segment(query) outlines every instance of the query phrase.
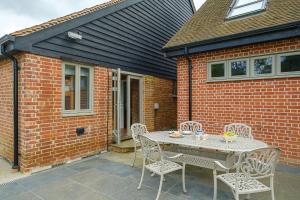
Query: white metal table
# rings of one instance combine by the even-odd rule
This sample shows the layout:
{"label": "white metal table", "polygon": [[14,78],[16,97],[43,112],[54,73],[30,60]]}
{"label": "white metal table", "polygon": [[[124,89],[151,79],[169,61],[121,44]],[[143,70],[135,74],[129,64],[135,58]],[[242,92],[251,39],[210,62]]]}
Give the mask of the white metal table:
{"label": "white metal table", "polygon": [[261,141],[257,140],[253,140],[246,138],[238,137],[236,141],[227,143],[223,140],[223,136],[219,135],[208,135],[208,138],[205,140],[196,140],[194,135],[186,135],[182,138],[173,138],[169,137],[169,131],[159,131],[157,132],[152,132],[147,135],[150,139],[160,143],[171,144],[174,146],[166,151],[170,153],[174,152],[184,154],[181,157],[174,161],[207,168],[214,169],[214,161],[218,161],[227,166],[232,166],[235,161],[235,157],[236,153],[258,149],[267,147],[268,145]]}

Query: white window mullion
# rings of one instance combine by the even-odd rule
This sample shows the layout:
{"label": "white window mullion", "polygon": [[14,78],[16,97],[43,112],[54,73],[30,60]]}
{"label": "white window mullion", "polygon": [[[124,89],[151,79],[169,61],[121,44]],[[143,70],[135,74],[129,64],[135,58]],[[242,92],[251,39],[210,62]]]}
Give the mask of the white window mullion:
{"label": "white window mullion", "polygon": [[75,91],[76,91],[75,98],[75,107],[76,112],[79,112],[80,110],[80,66],[76,65],[76,76]]}

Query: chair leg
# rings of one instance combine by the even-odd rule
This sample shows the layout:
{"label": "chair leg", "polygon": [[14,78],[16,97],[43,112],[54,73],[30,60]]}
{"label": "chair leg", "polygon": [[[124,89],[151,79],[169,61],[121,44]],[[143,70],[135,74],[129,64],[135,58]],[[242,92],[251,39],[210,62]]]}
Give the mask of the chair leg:
{"label": "chair leg", "polygon": [[271,175],[270,180],[271,194],[271,199],[274,200],[275,200],[274,187],[274,177],[272,176]]}
{"label": "chair leg", "polygon": [[236,193],[233,195],[235,196],[235,200],[239,200],[239,195],[240,194]]}
{"label": "chair leg", "polygon": [[182,173],[182,177],[183,191],[185,194],[187,192],[185,182],[185,168],[186,164],[184,162],[183,164]]}
{"label": "chair leg", "polygon": [[136,144],[134,146],[134,157],[132,165],[132,167],[134,167],[134,163],[135,165],[137,151]]}
{"label": "chair leg", "polygon": [[142,173],[139,185],[137,189],[139,189],[137,190],[141,189],[141,186],[143,181],[145,169],[145,160],[144,158],[143,163]]}
{"label": "chair leg", "polygon": [[214,189],[213,200],[217,200],[217,171],[215,170],[213,171],[214,181]]}
{"label": "chair leg", "polygon": [[159,199],[162,187],[164,176],[165,175],[161,175],[159,188],[158,191],[156,199],[157,200]]}

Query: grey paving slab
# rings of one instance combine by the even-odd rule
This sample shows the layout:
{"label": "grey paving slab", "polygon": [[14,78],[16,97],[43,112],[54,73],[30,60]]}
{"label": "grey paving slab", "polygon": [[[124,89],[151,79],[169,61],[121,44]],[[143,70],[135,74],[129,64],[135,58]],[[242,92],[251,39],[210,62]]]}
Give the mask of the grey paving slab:
{"label": "grey paving slab", "polygon": [[76,174],[69,178],[72,179],[72,180],[84,185],[90,185],[95,182],[99,180],[102,176],[106,175],[107,174],[97,169],[93,168],[89,169],[87,169]]}
{"label": "grey paving slab", "polygon": [[78,183],[68,180],[70,179],[66,179],[64,180],[56,181],[44,186],[39,188],[39,189],[34,191],[34,194],[36,194],[46,200],[75,200],[73,199],[80,200],[109,200],[110,198],[87,187]]}
{"label": "grey paving slab", "polygon": [[[152,177],[148,170],[145,174],[145,178],[141,190],[137,190],[141,174],[141,167],[132,167],[123,163],[119,163],[120,159],[116,161],[99,158],[94,158],[86,160],[32,175],[32,176],[21,179],[15,182],[0,186],[0,200],[97,200],[154,200],[156,196],[159,183],[159,176]],[[211,170],[204,169],[188,166],[186,173],[186,181],[187,193],[183,193],[182,188],[181,175],[180,171],[167,175],[164,183],[160,200],[211,200],[213,195],[213,179]],[[295,168],[293,170],[281,168],[276,174],[275,181],[275,194],[278,200],[298,200],[300,195],[299,184],[300,186],[300,176]],[[233,195],[225,185],[219,182],[218,187],[218,200],[233,200]],[[270,192],[252,195],[252,200],[266,200],[270,199]],[[105,158],[110,158],[107,154]],[[126,157],[131,158],[131,156]]]}
{"label": "grey paving slab", "polygon": [[97,157],[95,158],[94,158],[82,161],[68,165],[68,167],[74,170],[79,171],[84,171],[93,168],[95,168],[107,165],[108,164],[112,162],[110,161],[105,159],[101,159]]}
{"label": "grey paving slab", "polygon": [[16,193],[16,194],[11,196],[5,199],[8,200],[43,200],[43,199],[37,196],[31,192],[24,192],[22,193]]}
{"label": "grey paving slab", "polygon": [[18,183],[14,182],[12,183],[6,184],[1,186],[0,189],[0,200],[4,199],[16,194],[22,193],[27,191],[27,189],[25,187]]}
{"label": "grey paving slab", "polygon": [[129,179],[116,176],[108,175],[104,175],[102,176],[94,182],[90,183],[87,184],[87,186],[101,193],[110,197],[112,197],[112,193],[113,194],[120,191],[123,192],[125,191],[123,189],[129,185],[133,185],[134,183]]}
{"label": "grey paving slab", "polygon": [[29,189],[36,189],[43,186],[55,181],[58,181],[72,176],[76,174],[78,172],[68,167],[59,167],[50,170],[34,174],[28,177],[18,180],[17,182],[25,187]]}

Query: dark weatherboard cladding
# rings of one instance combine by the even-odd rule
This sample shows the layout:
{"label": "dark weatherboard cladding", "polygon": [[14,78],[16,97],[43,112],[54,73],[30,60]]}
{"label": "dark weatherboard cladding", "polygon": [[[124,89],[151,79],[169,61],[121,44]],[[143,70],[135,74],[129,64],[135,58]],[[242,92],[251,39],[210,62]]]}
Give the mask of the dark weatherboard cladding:
{"label": "dark weatherboard cladding", "polygon": [[[11,48],[13,51],[25,51],[47,56],[61,58],[68,61],[75,61],[115,68],[137,73],[153,75],[172,79],[176,79],[176,63],[174,59],[165,58],[163,53],[162,48],[168,41],[183,25],[194,14],[194,6],[191,0],[125,0],[115,5],[75,19],[54,26],[46,29],[23,36],[17,36]],[[68,31],[76,32],[80,32],[82,36],[82,40],[70,40],[67,36]]]}

